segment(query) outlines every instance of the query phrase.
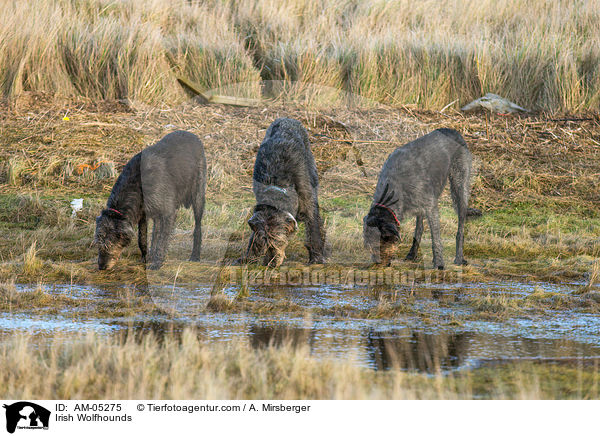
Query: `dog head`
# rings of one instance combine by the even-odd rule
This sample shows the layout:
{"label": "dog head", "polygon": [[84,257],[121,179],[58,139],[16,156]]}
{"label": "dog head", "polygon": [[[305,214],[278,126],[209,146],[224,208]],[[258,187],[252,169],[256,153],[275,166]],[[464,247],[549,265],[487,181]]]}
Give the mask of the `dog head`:
{"label": "dog head", "polygon": [[254,258],[264,256],[264,264],[276,267],[280,266],[285,258],[285,250],[289,242],[290,236],[297,231],[298,225],[295,219],[290,213],[268,206],[258,206],[248,223],[254,234],[250,251],[250,256]]}
{"label": "dog head", "polygon": [[363,235],[365,248],[371,253],[372,261],[375,263],[389,266],[397,243],[399,239],[398,224],[398,219],[390,207],[400,200],[396,198],[393,190],[389,191],[389,186],[386,184],[382,194],[369,211],[368,215],[363,219]]}
{"label": "dog head", "polygon": [[115,264],[124,248],[129,245],[135,234],[134,230],[130,223],[120,214],[114,210],[104,209],[100,215],[96,219],[96,229],[94,237],[94,242],[98,248],[98,266],[100,270],[111,269]]}
{"label": "dog head", "polygon": [[398,227],[390,212],[384,209],[375,207],[370,210],[368,215],[364,217],[363,224],[363,235],[365,248],[371,253],[372,261],[375,263],[389,266],[395,251],[396,244],[399,239]]}

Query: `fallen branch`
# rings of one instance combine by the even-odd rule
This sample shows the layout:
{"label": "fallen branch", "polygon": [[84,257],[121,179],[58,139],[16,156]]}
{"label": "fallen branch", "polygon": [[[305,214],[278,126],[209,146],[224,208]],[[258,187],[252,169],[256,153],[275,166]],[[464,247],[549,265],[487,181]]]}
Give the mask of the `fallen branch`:
{"label": "fallen branch", "polygon": [[186,92],[199,100],[201,104],[223,104],[228,105],[249,107],[250,106],[257,106],[261,103],[261,99],[256,99],[237,97],[207,94],[207,93],[200,90],[201,88],[196,84],[180,76],[177,76],[178,83],[183,87]]}

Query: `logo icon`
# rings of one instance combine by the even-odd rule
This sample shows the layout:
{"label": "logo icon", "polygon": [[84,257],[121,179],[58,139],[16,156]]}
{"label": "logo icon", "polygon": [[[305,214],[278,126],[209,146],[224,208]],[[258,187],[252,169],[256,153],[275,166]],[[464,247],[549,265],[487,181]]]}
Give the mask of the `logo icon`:
{"label": "logo icon", "polygon": [[22,401],[14,403],[11,405],[2,405],[6,410],[6,428],[9,433],[14,433],[17,428],[22,429],[48,429],[51,412],[43,407],[31,402]]}

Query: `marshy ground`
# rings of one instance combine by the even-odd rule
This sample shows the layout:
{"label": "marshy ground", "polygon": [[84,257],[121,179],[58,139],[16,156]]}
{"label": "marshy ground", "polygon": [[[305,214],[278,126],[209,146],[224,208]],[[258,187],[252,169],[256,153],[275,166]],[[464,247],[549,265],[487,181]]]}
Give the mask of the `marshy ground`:
{"label": "marshy ground", "polygon": [[[600,298],[598,257],[600,226],[598,178],[600,171],[600,123],[597,115],[465,116],[453,110],[427,113],[408,106],[396,109],[380,107],[319,109],[281,104],[247,108],[187,104],[174,108],[146,108],[113,102],[94,103],[84,99],[58,99],[28,93],[0,111],[0,301],[3,362],[25,378],[31,375],[10,359],[37,343],[31,365],[51,365],[56,377],[46,392],[24,391],[26,383],[7,382],[0,396],[88,397],[367,398],[469,398],[476,397],[597,398],[600,381]],[[362,217],[366,214],[381,164],[394,148],[439,127],[455,128],[463,134],[476,160],[471,206],[482,210],[484,216],[467,222],[465,241],[466,268],[452,266],[456,220],[447,192],[441,199],[442,230],[447,272],[431,271],[431,247],[427,227],[418,263],[401,262],[411,244],[414,219],[403,222],[398,257],[388,269],[372,268],[362,246]],[[98,272],[93,241],[94,221],[123,165],[131,156],[176,128],[190,130],[204,141],[209,171],[201,263],[189,263],[193,216],[182,209],[166,265],[158,272],[143,270],[136,245],[131,245],[114,271]],[[307,268],[302,229],[289,248],[284,266],[276,271],[226,265],[241,254],[250,232],[246,222],[254,202],[250,184],[255,153],[268,125],[280,115],[300,119],[309,131],[321,181],[320,198],[330,254],[328,265]],[[183,368],[202,368],[195,383],[188,384],[176,374]],[[91,388],[82,368],[88,365],[102,382]],[[130,371],[134,362],[124,355],[138,356],[149,371]],[[70,200],[83,197],[83,209],[72,217]],[[116,365],[123,376],[113,383],[105,378]],[[226,362],[221,373],[208,362]],[[263,374],[247,378],[261,364]],[[151,360],[162,353],[170,356],[162,361]],[[148,390],[133,390],[143,380]],[[56,352],[73,358],[56,359]],[[343,380],[356,380],[351,388]]]}

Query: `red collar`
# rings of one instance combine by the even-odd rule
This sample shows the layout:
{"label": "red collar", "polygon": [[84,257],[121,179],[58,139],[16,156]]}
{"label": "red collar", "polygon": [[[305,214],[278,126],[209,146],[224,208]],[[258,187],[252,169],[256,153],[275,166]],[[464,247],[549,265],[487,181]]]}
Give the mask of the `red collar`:
{"label": "red collar", "polygon": [[106,210],[112,211],[122,216],[124,216],[123,213],[122,213],[119,211],[113,208],[109,208]]}
{"label": "red collar", "polygon": [[389,207],[383,204],[379,203],[375,203],[374,206],[382,207],[391,213],[398,227],[400,227],[400,223],[396,215],[393,210]]}

